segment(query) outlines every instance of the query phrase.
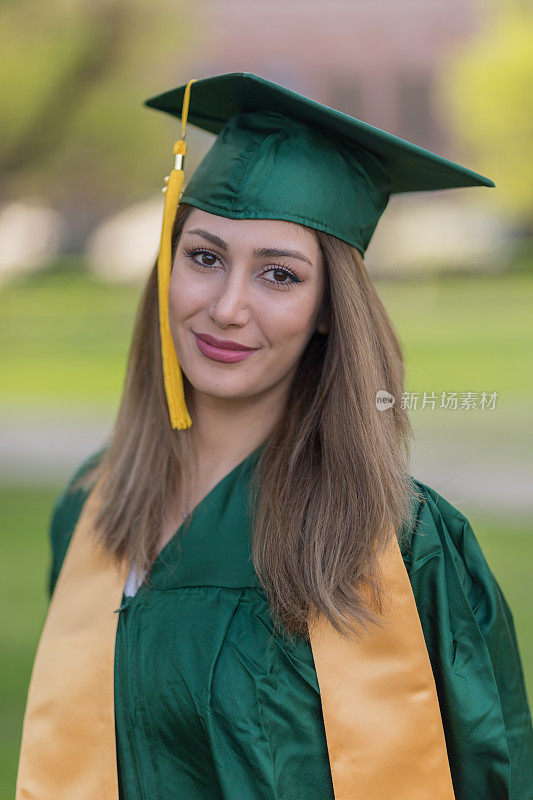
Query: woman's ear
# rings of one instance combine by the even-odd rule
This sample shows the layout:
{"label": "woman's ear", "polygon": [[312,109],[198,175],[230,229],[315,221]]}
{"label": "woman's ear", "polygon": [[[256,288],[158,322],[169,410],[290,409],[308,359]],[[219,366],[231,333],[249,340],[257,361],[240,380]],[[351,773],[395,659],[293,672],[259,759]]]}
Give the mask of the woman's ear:
{"label": "woman's ear", "polygon": [[329,308],[327,308],[325,299],[318,314],[318,320],[316,328],[317,331],[325,335],[329,333]]}

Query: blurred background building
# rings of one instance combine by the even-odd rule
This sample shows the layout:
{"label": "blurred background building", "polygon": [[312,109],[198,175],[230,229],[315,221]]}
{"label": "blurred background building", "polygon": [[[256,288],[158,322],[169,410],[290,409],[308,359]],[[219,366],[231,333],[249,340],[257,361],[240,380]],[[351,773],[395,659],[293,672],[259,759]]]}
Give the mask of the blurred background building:
{"label": "blurred background building", "polygon": [[454,151],[456,142],[447,120],[440,117],[435,98],[435,84],[442,60],[452,47],[470,38],[485,23],[486,9],[477,8],[474,0],[452,0],[445,5],[434,2],[379,0],[331,0],[327,7],[319,0],[272,0],[268,4],[255,0],[230,0],[224,3],[209,0],[203,4],[208,22],[204,47],[191,51],[184,61],[186,73],[202,75],[245,70],[261,75],[429,149]]}

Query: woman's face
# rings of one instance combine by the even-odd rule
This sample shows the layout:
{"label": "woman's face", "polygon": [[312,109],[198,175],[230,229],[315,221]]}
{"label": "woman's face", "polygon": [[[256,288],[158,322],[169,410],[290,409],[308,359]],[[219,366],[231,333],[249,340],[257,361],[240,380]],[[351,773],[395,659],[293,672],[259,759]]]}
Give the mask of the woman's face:
{"label": "woman's face", "polygon": [[[214,215],[195,208],[187,218],[177,248],[170,279],[169,308],[170,327],[180,366],[196,391],[222,398],[251,398],[279,386],[280,382],[290,383],[304,349],[315,330],[326,332],[325,322],[318,319],[325,285],[324,267],[320,250],[312,232],[293,222],[274,220],[235,220]],[[202,336],[240,344],[253,349],[245,352],[218,348],[200,340]]]}

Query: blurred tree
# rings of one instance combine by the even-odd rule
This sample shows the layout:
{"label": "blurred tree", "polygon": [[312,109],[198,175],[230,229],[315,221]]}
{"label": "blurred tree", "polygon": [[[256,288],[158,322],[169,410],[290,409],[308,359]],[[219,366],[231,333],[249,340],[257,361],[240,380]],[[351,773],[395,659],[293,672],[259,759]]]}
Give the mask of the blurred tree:
{"label": "blurred tree", "polygon": [[515,222],[533,233],[533,103],[531,99],[531,88],[533,84],[533,3],[529,0],[487,0],[483,4],[484,11],[488,16],[478,34],[473,38],[463,42],[451,52],[442,66],[437,85],[441,101],[441,113],[445,114],[449,126],[469,152],[479,171],[491,177],[495,182],[498,191],[494,198]]}
{"label": "blurred tree", "polygon": [[151,112],[142,106],[143,98],[190,78],[179,71],[184,44],[194,46],[194,23],[187,0],[156,0],[150,4],[139,0],[54,0],[51,4],[34,0],[4,0],[0,5],[0,44],[4,67],[0,73],[0,102],[2,125],[0,148],[0,202],[27,194],[43,197],[57,207],[70,211],[70,218],[81,217],[80,231],[87,227],[84,221],[94,220],[127,202],[143,198],[158,187],[157,176],[166,174],[171,160],[171,139],[177,125],[168,116],[168,126],[155,124]]}

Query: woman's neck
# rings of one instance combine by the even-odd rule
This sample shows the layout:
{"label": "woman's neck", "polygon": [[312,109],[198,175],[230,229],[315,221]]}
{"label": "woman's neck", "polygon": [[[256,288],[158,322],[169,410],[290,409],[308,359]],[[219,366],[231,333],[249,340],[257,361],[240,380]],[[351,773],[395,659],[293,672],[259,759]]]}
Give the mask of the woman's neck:
{"label": "woman's neck", "polygon": [[257,448],[273,431],[279,422],[286,406],[286,393],[279,390],[273,395],[272,391],[266,396],[255,396],[252,402],[249,398],[226,400],[196,392],[193,404],[193,424],[190,429],[193,449],[195,451],[200,474],[224,475]]}

